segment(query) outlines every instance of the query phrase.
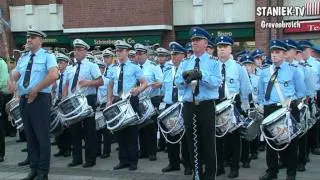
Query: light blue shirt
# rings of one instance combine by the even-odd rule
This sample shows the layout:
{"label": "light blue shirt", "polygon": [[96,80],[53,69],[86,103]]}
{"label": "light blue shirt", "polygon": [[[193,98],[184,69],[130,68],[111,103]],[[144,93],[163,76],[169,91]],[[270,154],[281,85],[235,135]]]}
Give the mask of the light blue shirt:
{"label": "light blue shirt", "polygon": [[[137,65],[133,63],[128,59],[127,59],[123,67],[123,94],[126,94],[130,92],[130,90],[136,86],[138,80],[144,79],[142,69]],[[110,81],[114,82],[113,83],[113,95],[115,96],[119,96],[118,93],[118,81],[120,73],[121,67],[120,63],[119,65],[118,65],[114,68],[112,68],[112,71]]]}
{"label": "light blue shirt", "polygon": [[[146,60],[144,64],[142,64],[142,67],[143,75],[146,81],[148,86],[155,82],[161,83],[162,85],[163,81],[163,74],[161,70],[160,66],[158,66],[153,62],[149,60]],[[152,89],[149,94],[149,98],[150,97],[160,96],[160,88],[155,88],[157,89]],[[148,87],[145,92],[148,93],[148,89],[152,87]],[[139,63],[139,67],[141,66]]]}
{"label": "light blue shirt", "polygon": [[[168,65],[171,66],[172,64],[172,62],[170,61],[168,61],[164,63],[164,66],[162,70],[163,75],[164,75],[164,71]],[[165,91],[163,85],[160,89],[160,95],[163,96],[165,95]],[[161,65],[160,64],[156,65],[160,67],[161,70]]]}
{"label": "light blue shirt", "polygon": [[118,66],[114,64],[110,64],[112,65],[107,66],[105,69],[104,77],[106,77],[110,79],[112,71],[114,71],[112,69]]}
{"label": "light blue shirt", "polygon": [[251,89],[253,97],[254,104],[255,103],[257,103],[258,99],[258,92],[259,76],[256,74],[249,74],[250,84],[251,82],[251,88],[253,89]]}
{"label": "light blue shirt", "polygon": [[[54,68],[52,67],[57,67],[57,64],[55,56],[44,49],[40,48],[35,54],[33,58],[33,63],[31,73],[29,86],[25,88],[24,89],[23,82],[24,80],[27,67],[29,61],[32,53],[30,52],[23,54],[20,58],[16,67],[17,72],[19,72],[20,76],[19,80],[17,81],[18,89],[20,95],[25,95],[27,94],[36,86],[42,81],[44,80],[48,73],[49,69]],[[44,89],[40,90],[40,92],[49,93],[51,93],[52,87],[52,85],[48,85],[50,86],[44,88]]]}
{"label": "light blue shirt", "polygon": [[316,93],[316,87],[317,83],[315,83],[317,78],[316,79],[316,74],[310,65],[306,63],[300,62],[298,65],[298,66],[302,71],[304,79],[306,90],[306,96],[313,97],[311,98],[315,97]]}
{"label": "light blue shirt", "polygon": [[98,88],[97,95],[97,102],[101,104],[101,103],[106,102],[106,101],[108,90],[109,80],[110,82],[109,78],[107,78],[103,76],[102,79],[103,77],[104,84]]}
{"label": "light blue shirt", "polygon": [[[304,97],[306,93],[306,90],[303,76],[299,73],[297,66],[291,65],[290,66],[288,62],[282,62],[278,71],[277,81],[278,81],[281,90],[284,98],[293,100],[299,98]],[[269,81],[273,73],[270,72],[270,68],[274,69],[274,65],[272,65],[268,68],[264,69],[261,73],[259,81],[258,92],[258,98],[259,104],[263,104],[265,105],[277,103],[280,103],[280,99],[276,89],[274,85],[271,91],[270,100],[268,101],[265,100],[265,96],[268,84]]]}
{"label": "light blue shirt", "polygon": [[[200,101],[217,99],[219,95],[218,90],[221,83],[221,72],[220,67],[217,61],[213,60],[213,58],[206,52],[199,57],[200,61],[199,66],[202,73],[202,78],[199,82],[199,94],[195,98],[196,101]],[[192,54],[189,59],[185,59],[180,65],[176,74],[175,84],[178,86],[179,91],[182,95],[182,101],[187,102],[193,102],[193,97],[192,88],[190,84],[186,84],[181,74],[185,71],[194,69],[196,56]]]}
{"label": "light blue shirt", "polygon": [[72,77],[74,73],[73,68],[72,66],[67,66],[64,72],[62,73],[58,73],[60,74],[59,78],[56,82],[57,86],[56,87],[56,98],[58,98],[59,94],[60,80],[61,74],[63,74],[63,78],[62,81],[63,79],[62,86],[62,94],[63,92],[67,82],[71,79],[69,78]]}
{"label": "light blue shirt", "polygon": [[[164,102],[167,104],[171,104],[176,103],[172,101],[173,96],[172,98],[173,89],[175,85],[174,84],[175,76],[178,68],[173,65],[174,64],[167,63],[163,73],[164,73],[163,89],[165,93],[164,94],[163,102]],[[181,100],[181,91],[178,90],[178,100]]]}
{"label": "light blue shirt", "polygon": [[[247,104],[249,103],[248,97],[251,92],[251,86],[247,71],[246,71],[244,67],[243,67],[230,57],[224,64],[225,64],[226,76],[225,80],[226,86],[224,86],[228,89],[225,89],[227,93],[225,93],[230,95],[235,94],[239,94],[241,99],[241,102]],[[222,69],[222,65],[223,63],[219,60],[219,64],[221,69]]]}
{"label": "light blue shirt", "polygon": [[[101,73],[101,72],[97,64],[89,61],[87,58],[86,58],[81,61],[79,74],[78,79],[78,81],[85,80],[95,80],[102,76]],[[79,85],[77,85],[77,89],[86,96],[89,95],[95,95],[96,93],[96,87],[79,87]],[[68,79],[70,79],[69,84],[69,91],[68,95],[71,96],[69,95],[73,94],[71,90],[72,86],[72,84],[78,65],[76,62],[76,64],[73,68],[73,72]]]}
{"label": "light blue shirt", "polygon": [[307,63],[313,67],[311,68],[314,72],[316,76],[315,77],[314,81],[316,90],[320,90],[320,62],[315,59],[315,58],[311,56],[306,60],[306,64]]}

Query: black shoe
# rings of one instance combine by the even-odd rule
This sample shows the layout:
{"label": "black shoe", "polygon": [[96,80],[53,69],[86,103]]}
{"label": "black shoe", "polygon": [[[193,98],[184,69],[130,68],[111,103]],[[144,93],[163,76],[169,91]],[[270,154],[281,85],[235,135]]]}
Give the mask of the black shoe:
{"label": "black shoe", "polygon": [[258,180],[276,180],[277,179],[277,175],[276,174],[266,173],[258,178],[260,179]]}
{"label": "black shoe", "polygon": [[129,164],[120,164],[116,165],[113,169],[115,170],[122,169],[126,168],[130,166]]}
{"label": "black shoe", "polygon": [[71,152],[68,150],[64,152],[63,155],[64,157],[68,157],[71,156]]}
{"label": "black shoe", "polygon": [[228,176],[228,178],[233,179],[231,178],[235,178],[239,176],[239,171],[237,170],[231,170],[231,171]]}
{"label": "black shoe", "polygon": [[27,152],[28,150],[29,149],[25,148],[20,151],[22,152]]}
{"label": "black shoe", "polygon": [[97,157],[101,156],[101,152],[99,152],[96,154],[96,158]]}
{"label": "black shoe", "polygon": [[184,174],[185,175],[192,175],[193,172],[191,168],[187,167],[186,169],[185,167]]}
{"label": "black shoe", "polygon": [[228,161],[224,161],[224,167],[229,167],[231,164],[232,163]]}
{"label": "black shoe", "polygon": [[299,164],[297,168],[297,171],[301,172],[306,171],[305,166],[304,164]]}
{"label": "black shoe", "polygon": [[223,169],[219,169],[218,171],[217,169],[216,176],[221,176],[219,175],[225,174],[225,170]]}
{"label": "black shoe", "polygon": [[30,164],[30,161],[31,160],[27,159],[23,161],[18,163],[18,166],[25,166]]}
{"label": "black shoe", "polygon": [[250,168],[250,163],[248,162],[244,162],[242,167],[245,168]]}
{"label": "black shoe", "polygon": [[163,172],[179,171],[180,169],[180,167],[178,166],[173,166],[169,164],[169,165],[161,170]]}
{"label": "black shoe", "polygon": [[94,162],[86,162],[83,166],[83,168],[87,168],[95,166],[97,164]]}
{"label": "black shoe", "polygon": [[132,164],[129,166],[129,170],[132,171],[133,171],[137,170],[137,165],[136,164]]}
{"label": "black shoe", "polygon": [[141,153],[139,155],[139,159],[145,158],[149,157],[145,154]]}
{"label": "black shoe", "polygon": [[0,162],[3,162],[4,161],[4,157],[2,156],[0,156]]}
{"label": "black shoe", "polygon": [[296,180],[295,176],[288,176],[287,175],[286,180]]}
{"label": "black shoe", "polygon": [[39,174],[33,179],[36,180],[48,180],[48,175],[46,174]]}
{"label": "black shoe", "polygon": [[101,159],[105,159],[111,156],[110,155],[110,154],[105,153],[101,155]]}
{"label": "black shoe", "polygon": [[258,157],[257,153],[252,153],[250,157],[251,160],[255,160],[259,158]]}
{"label": "black shoe", "polygon": [[161,147],[157,149],[157,152],[165,151],[166,148],[165,147]]}
{"label": "black shoe", "polygon": [[16,137],[16,133],[12,132],[10,134],[9,132],[9,137]]}
{"label": "black shoe", "polygon": [[53,142],[51,142],[51,144],[52,146],[57,145],[57,142],[55,141]]}
{"label": "black shoe", "polygon": [[156,155],[149,155],[149,160],[152,161],[156,161],[157,159]]}
{"label": "black shoe", "polygon": [[54,154],[54,157],[57,157],[65,155],[64,154],[64,152],[60,150],[60,151],[57,152],[59,153]]}
{"label": "black shoe", "polygon": [[73,161],[66,166],[70,167],[74,167],[82,164],[82,162],[77,162]]}
{"label": "black shoe", "polygon": [[31,172],[29,172],[29,173],[26,177],[21,179],[22,180],[34,180],[37,175],[37,171],[35,170],[31,170]]}
{"label": "black shoe", "polygon": [[311,148],[311,153],[315,155],[320,155],[320,149],[318,148],[313,148],[312,150]]}

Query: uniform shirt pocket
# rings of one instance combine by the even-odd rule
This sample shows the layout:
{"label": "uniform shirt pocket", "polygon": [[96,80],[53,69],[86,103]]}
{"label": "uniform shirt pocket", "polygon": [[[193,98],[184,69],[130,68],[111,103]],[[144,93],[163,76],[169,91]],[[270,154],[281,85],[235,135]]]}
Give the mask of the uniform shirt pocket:
{"label": "uniform shirt pocket", "polygon": [[46,71],[46,60],[43,58],[39,58],[41,59],[37,59],[37,61],[34,61],[32,69],[32,71],[37,72],[42,72]]}

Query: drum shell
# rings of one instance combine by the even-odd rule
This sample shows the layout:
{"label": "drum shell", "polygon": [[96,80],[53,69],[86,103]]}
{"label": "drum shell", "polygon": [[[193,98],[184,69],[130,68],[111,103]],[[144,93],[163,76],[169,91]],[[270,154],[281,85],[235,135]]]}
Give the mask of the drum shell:
{"label": "drum shell", "polygon": [[165,131],[170,132],[169,134],[172,136],[174,136],[180,133],[184,130],[184,124],[183,119],[180,113],[181,113],[182,104],[180,103],[175,103],[166,109],[159,115],[157,119],[161,123],[160,125],[164,127]]}

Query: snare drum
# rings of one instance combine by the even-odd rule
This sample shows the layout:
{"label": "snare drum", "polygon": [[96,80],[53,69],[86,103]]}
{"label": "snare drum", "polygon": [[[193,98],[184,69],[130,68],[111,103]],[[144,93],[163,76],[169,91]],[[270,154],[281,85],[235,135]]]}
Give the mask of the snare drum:
{"label": "snare drum", "polygon": [[61,117],[57,111],[57,109],[58,108],[54,107],[51,109],[50,116],[50,133],[56,136],[60,135],[64,130],[65,128],[62,122],[62,121]]}
{"label": "snare drum", "polygon": [[166,135],[169,134],[172,136],[174,136],[181,133],[184,129],[184,122],[182,116],[182,106],[183,106],[181,102],[177,102],[166,109],[158,116],[158,124],[161,131],[163,133]]}
{"label": "snare drum", "polygon": [[139,119],[138,115],[135,112],[132,107],[130,103],[130,97],[127,98],[119,101],[115,103],[103,110],[103,115],[105,119],[107,126],[107,128],[111,131],[117,131],[123,128],[132,124]]}
{"label": "snare drum", "polygon": [[68,97],[58,104],[58,112],[60,115],[63,121],[63,123],[67,125],[68,126],[76,123],[81,121],[86,118],[92,115],[93,115],[93,111],[92,107],[88,105],[86,97],[82,95],[73,95],[69,97]]}
{"label": "snare drum", "polygon": [[16,129],[21,130],[23,130],[23,122],[21,116],[19,103],[16,104],[12,107],[11,108],[9,111],[9,115],[11,119],[12,124],[17,127],[16,128]]}
{"label": "snare drum", "polygon": [[156,114],[156,110],[152,103],[150,98],[146,96],[142,96],[144,97],[139,97],[139,110],[140,114],[139,119],[138,121],[134,121],[132,125],[136,125],[146,123],[146,120],[149,120],[152,116]]}
{"label": "snare drum", "polygon": [[225,136],[227,132],[231,133],[235,130],[239,128],[241,125],[241,121],[242,117],[241,116],[232,103],[234,101],[230,100],[225,100],[217,105],[216,108],[216,120],[215,124],[216,128],[216,135],[217,137],[221,137]]}
{"label": "snare drum", "polygon": [[243,119],[243,121],[240,133],[241,133],[242,137],[248,141],[252,141],[253,140],[259,135],[260,131],[260,123],[261,123],[263,119],[263,115],[255,108],[251,108],[248,112],[248,117]]}
{"label": "snare drum", "polygon": [[[287,108],[281,108],[268,116],[268,117],[264,119],[260,127],[262,134],[266,140],[269,146],[275,150],[279,151],[284,149],[290,144],[291,140],[298,136],[300,133],[300,128],[297,122],[293,117],[290,112]],[[269,142],[271,140],[274,144],[279,145],[284,145],[284,147],[280,149],[278,149],[272,146]]]}

